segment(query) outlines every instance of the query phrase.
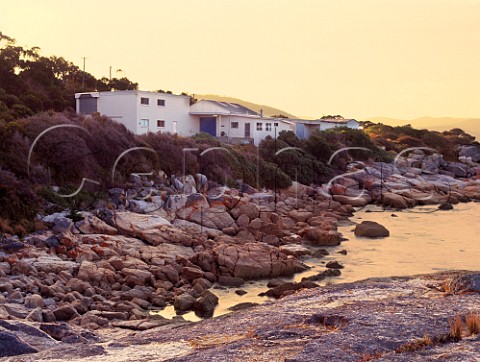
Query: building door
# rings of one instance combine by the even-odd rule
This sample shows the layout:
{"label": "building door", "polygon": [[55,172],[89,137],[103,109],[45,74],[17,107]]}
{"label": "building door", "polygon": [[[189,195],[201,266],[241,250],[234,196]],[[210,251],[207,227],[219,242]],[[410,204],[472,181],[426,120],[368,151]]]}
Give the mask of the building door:
{"label": "building door", "polygon": [[251,134],[250,133],[250,123],[245,123],[245,138],[250,138]]}
{"label": "building door", "polygon": [[202,132],[210,134],[210,135],[215,137],[216,135],[216,117],[200,117],[200,132]]}

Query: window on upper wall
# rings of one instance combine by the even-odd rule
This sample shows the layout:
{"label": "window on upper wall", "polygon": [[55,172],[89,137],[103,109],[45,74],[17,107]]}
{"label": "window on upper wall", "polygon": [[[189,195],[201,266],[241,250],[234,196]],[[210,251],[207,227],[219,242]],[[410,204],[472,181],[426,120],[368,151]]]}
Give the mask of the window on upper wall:
{"label": "window on upper wall", "polygon": [[266,131],[271,131],[272,129],[272,124],[270,123],[266,123]]}
{"label": "window on upper wall", "polygon": [[165,100],[163,99],[157,99],[157,106],[165,106]]}
{"label": "window on upper wall", "polygon": [[239,123],[237,122],[231,122],[231,128],[234,129],[238,129],[239,127]]}
{"label": "window on upper wall", "polygon": [[262,131],[263,129],[263,124],[261,123],[256,123],[256,130],[258,131]]}
{"label": "window on upper wall", "polygon": [[278,127],[279,124],[275,122],[274,125],[274,127]]}
{"label": "window on upper wall", "polygon": [[139,123],[140,127],[144,128],[148,128],[149,124],[149,120],[147,119],[141,119]]}
{"label": "window on upper wall", "polygon": [[157,127],[160,128],[164,128],[165,126],[165,120],[157,120]]}
{"label": "window on upper wall", "polygon": [[142,105],[149,105],[149,98],[141,97],[140,102]]}

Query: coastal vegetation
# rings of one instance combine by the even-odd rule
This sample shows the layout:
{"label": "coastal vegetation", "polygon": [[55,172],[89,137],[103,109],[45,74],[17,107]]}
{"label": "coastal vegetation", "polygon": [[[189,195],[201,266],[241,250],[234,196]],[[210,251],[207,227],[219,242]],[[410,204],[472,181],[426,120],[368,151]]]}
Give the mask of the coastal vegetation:
{"label": "coastal vegetation", "polygon": [[[344,127],[313,132],[307,140],[298,139],[293,132],[281,132],[276,140],[268,137],[260,143],[258,149],[249,145],[223,145],[216,139],[206,134],[199,134],[189,139],[169,134],[149,134],[136,137],[122,125],[98,114],[91,117],[78,116],[74,111],[74,92],[131,89],[136,89],[138,85],[126,78],[98,79],[61,57],[40,55],[39,47],[27,48],[17,45],[14,39],[0,33],[0,203],[0,231],[22,234],[35,228],[34,216],[48,205],[54,204],[75,209],[91,201],[91,193],[101,194],[111,187],[124,185],[130,172],[163,171],[167,176],[200,173],[206,175],[210,182],[235,188],[243,185],[278,190],[289,186],[295,181],[307,185],[318,185],[345,171],[351,161],[368,160],[390,162],[397,153],[408,147],[432,147],[447,159],[455,160],[460,146],[476,144],[475,138],[459,129],[441,133],[433,131],[415,129],[409,126],[394,127],[368,122],[362,123],[363,131]],[[75,191],[83,178],[97,181],[85,185],[83,191],[67,202],[52,192],[52,187],[58,187],[65,194]],[[153,148],[154,153],[137,151],[126,154],[119,164],[121,171],[112,179],[111,170],[117,158],[122,152],[135,147]],[[355,149],[341,152],[330,161],[334,152],[346,147],[361,147],[369,151]],[[35,142],[41,133],[53,126],[67,126],[56,128]],[[223,147],[223,150],[204,151],[213,147]],[[185,152],[184,149],[197,149],[197,152]]]}

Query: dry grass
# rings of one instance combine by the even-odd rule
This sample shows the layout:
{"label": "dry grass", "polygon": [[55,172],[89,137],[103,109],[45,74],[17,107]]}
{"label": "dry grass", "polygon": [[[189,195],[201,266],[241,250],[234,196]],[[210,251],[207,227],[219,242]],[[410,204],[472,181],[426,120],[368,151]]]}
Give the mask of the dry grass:
{"label": "dry grass", "polygon": [[401,346],[395,350],[396,353],[409,352],[413,352],[427,347],[433,345],[434,342],[433,342],[432,338],[428,335],[423,335],[425,336],[421,338],[411,342],[409,342]]}
{"label": "dry grass", "polygon": [[441,288],[444,291],[446,295],[456,295],[461,293],[463,289],[463,287],[460,281],[460,277],[454,277],[446,280],[445,281]]}
{"label": "dry grass", "polygon": [[458,341],[462,339],[463,331],[463,326],[462,317],[457,315],[454,319],[450,320],[449,319],[450,331],[449,335],[454,341]]}
{"label": "dry grass", "polygon": [[367,353],[360,357],[357,361],[358,362],[366,362],[381,358],[382,356],[383,358],[384,353],[380,352],[375,352],[377,353]]}
{"label": "dry grass", "polygon": [[480,332],[480,316],[477,311],[475,313],[471,311],[465,318],[466,320],[466,324],[468,331],[470,335],[477,334]]}

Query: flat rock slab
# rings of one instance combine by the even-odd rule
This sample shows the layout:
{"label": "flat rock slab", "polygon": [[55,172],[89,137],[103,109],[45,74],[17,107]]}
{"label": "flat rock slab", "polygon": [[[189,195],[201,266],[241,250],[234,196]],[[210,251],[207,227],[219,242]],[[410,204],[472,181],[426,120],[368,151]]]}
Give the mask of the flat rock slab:
{"label": "flat rock slab", "polygon": [[[420,361],[441,359],[447,361],[476,361],[480,350],[480,338],[476,336],[467,337],[457,343],[450,342],[433,344],[427,348],[414,351],[396,352],[399,348],[422,338],[426,335],[436,338],[449,334],[449,320],[458,315],[466,315],[480,305],[480,293],[467,293],[448,295],[441,290],[446,283],[467,272],[448,273],[411,277],[372,279],[361,282],[331,285],[326,287],[299,291],[280,300],[197,323],[174,327],[167,325],[143,331],[130,332],[115,339],[115,344],[125,348],[108,348],[108,357],[114,360],[123,361],[127,351],[141,348],[142,353],[137,356],[129,355],[129,361],[151,360],[186,361],[288,361],[292,362],[321,361],[352,361],[367,360],[373,356],[380,361]],[[41,360],[47,357],[55,360],[67,356],[75,360],[87,360],[78,355],[75,346],[63,346],[61,356],[55,349],[29,355],[26,361]],[[158,346],[171,346],[166,356]],[[110,339],[113,334],[105,332],[104,337]],[[98,343],[82,347],[97,347]]]}
{"label": "flat rock slab", "polygon": [[28,344],[19,339],[16,335],[8,332],[0,331],[0,357],[16,356],[19,355],[34,353],[38,352],[37,350]]}

